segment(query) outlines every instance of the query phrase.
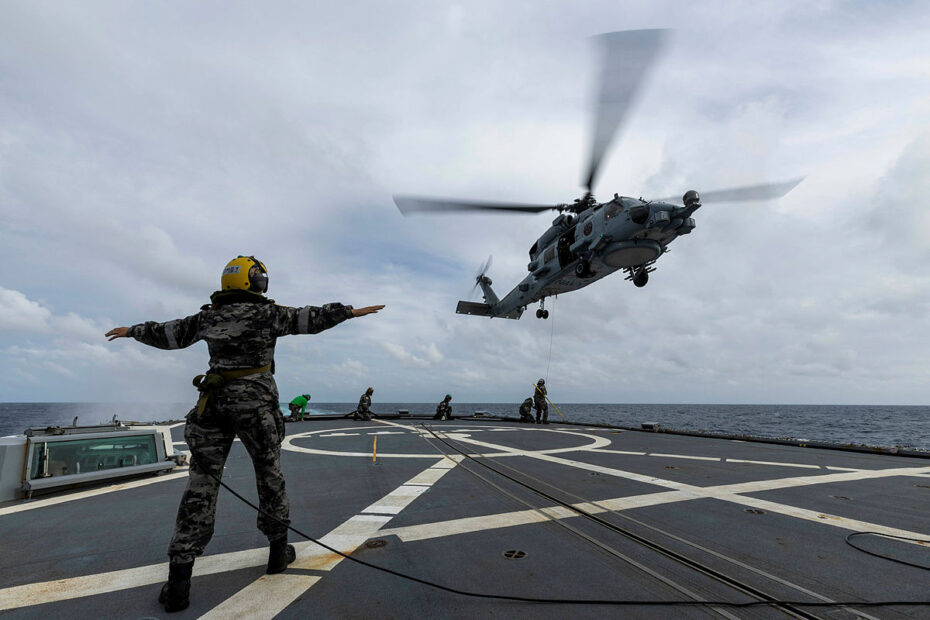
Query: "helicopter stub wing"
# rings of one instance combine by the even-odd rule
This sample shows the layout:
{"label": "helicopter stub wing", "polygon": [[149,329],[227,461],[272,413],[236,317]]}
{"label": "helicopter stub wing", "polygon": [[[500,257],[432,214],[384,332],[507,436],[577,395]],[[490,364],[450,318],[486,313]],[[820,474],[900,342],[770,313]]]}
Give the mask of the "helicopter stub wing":
{"label": "helicopter stub wing", "polygon": [[457,211],[478,211],[536,213],[562,208],[562,205],[548,205],[483,201],[469,201],[454,199],[433,198],[404,195],[394,195],[393,198],[396,205],[403,215],[424,212],[431,213]]}

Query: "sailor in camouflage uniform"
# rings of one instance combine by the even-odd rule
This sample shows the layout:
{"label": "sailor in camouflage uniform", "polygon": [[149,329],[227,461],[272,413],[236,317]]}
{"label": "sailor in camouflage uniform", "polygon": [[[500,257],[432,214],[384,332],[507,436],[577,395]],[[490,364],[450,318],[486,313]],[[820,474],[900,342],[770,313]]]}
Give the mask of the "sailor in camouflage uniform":
{"label": "sailor in camouflage uniform", "polygon": [[320,333],[350,318],[377,312],[383,305],[357,309],[337,303],[296,308],[277,305],[265,296],[268,281],[266,267],[254,257],[237,257],[226,266],[221,279],[222,289],[210,296],[212,304],[203,306],[198,314],[164,323],[149,322],[114,329],[107,333],[111,340],[125,336],[161,349],[182,349],[204,339],[210,352],[209,371],[193,380],[201,393],[198,403],[188,414],[184,436],[192,454],[187,488],[182,497],[169,553],[169,578],[158,599],[169,613],[187,608],[193,560],[202,553],[213,534],[219,479],[235,436],[239,437],[254,463],[260,507],[257,526],[271,542],[267,573],[281,573],[295,558],[294,547],[287,544],[289,505],[280,464],[280,446],[284,436],[284,423],[273,373],[276,338],[287,335]]}
{"label": "sailor in camouflage uniform", "polygon": [[436,412],[433,418],[435,420],[448,420],[452,419],[452,409],[450,404],[449,404],[452,398],[451,395],[447,394],[437,407]]}
{"label": "sailor in camouflage uniform", "polygon": [[547,392],[544,379],[540,378],[536,385],[533,398],[534,399],[535,415],[536,415],[535,420],[536,424],[548,424]]}
{"label": "sailor in camouflage uniform", "polygon": [[526,422],[533,423],[534,421],[532,413],[533,405],[533,398],[528,398],[524,400],[519,409],[520,418],[520,422]]}
{"label": "sailor in camouflage uniform", "polygon": [[368,387],[365,393],[361,396],[356,410],[353,416],[354,420],[360,420],[369,421],[372,419],[370,410],[371,402],[371,396],[373,393],[373,387]]}

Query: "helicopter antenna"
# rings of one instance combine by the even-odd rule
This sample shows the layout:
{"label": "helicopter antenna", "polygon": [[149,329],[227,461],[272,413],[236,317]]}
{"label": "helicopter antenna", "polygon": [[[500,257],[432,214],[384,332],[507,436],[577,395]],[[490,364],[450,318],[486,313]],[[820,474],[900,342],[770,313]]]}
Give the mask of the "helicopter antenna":
{"label": "helicopter antenna", "polygon": [[594,38],[604,51],[602,68],[599,80],[599,91],[596,98],[590,160],[583,180],[588,196],[592,194],[602,160],[634,100],[644,83],[650,68],[654,65],[667,37],[668,29],[648,29],[607,33]]}

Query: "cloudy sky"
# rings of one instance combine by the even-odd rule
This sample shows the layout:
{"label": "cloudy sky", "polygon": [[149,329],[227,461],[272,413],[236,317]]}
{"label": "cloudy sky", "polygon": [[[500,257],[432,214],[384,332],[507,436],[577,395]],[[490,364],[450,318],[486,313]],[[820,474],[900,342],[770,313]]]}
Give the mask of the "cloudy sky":
{"label": "cloudy sky", "polygon": [[[388,304],[384,311],[317,335],[279,339],[276,376],[284,398],[308,389],[318,402],[355,400],[368,384],[376,386],[376,401],[433,401],[450,391],[459,402],[520,401],[543,375],[556,402],[927,404],[930,399],[930,42],[930,6],[922,2],[583,2],[542,2],[116,2],[50,3],[0,1],[0,321],[0,401],[187,401],[195,398],[189,380],[207,367],[205,344],[170,353],[102,336],[110,327],[192,315],[218,286],[221,268],[237,254],[255,254],[270,268],[270,295],[283,305]],[[607,31],[658,27],[675,29],[668,47],[601,170],[596,193],[650,197],[806,176],[802,184],[778,202],[708,205],[696,213],[696,231],[674,242],[643,290],[616,275],[549,302],[550,320],[503,321],[455,315],[455,303],[468,295],[478,265],[493,253],[491,276],[501,297],[524,276],[530,246],[554,214],[401,216],[390,199],[393,192],[556,204],[577,198],[589,146],[591,95],[597,70],[591,36]]]}

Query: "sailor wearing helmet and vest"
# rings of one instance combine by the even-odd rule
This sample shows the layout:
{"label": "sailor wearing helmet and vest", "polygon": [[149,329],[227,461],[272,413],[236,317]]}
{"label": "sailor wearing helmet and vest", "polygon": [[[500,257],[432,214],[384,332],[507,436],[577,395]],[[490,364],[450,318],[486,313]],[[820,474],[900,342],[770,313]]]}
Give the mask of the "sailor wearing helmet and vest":
{"label": "sailor wearing helmet and vest", "polygon": [[536,424],[548,424],[547,392],[544,379],[540,378],[537,383],[534,394],[535,418]]}
{"label": "sailor wearing helmet and vest", "polygon": [[368,387],[364,394],[360,398],[357,408],[352,417],[356,420],[370,421],[372,419],[370,410],[371,402],[371,396],[374,391],[372,387]]}
{"label": "sailor wearing helmet and vest", "polygon": [[219,478],[234,438],[239,437],[253,461],[261,511],[257,525],[271,543],[266,573],[281,573],[295,557],[294,547],[287,544],[289,505],[280,464],[280,446],[285,433],[277,388],[273,375],[276,338],[287,335],[320,333],[350,318],[373,314],[385,306],[379,305],[357,309],[337,303],[296,308],[278,305],[264,296],[268,286],[268,274],[264,264],[253,256],[240,256],[226,264],[221,277],[221,290],[211,294],[211,304],[203,306],[198,314],[163,323],[149,322],[111,329],[106,335],[111,341],[125,336],[161,349],[182,349],[204,339],[210,352],[209,371],[193,380],[201,395],[196,405],[188,414],[184,436],[192,455],[187,488],[181,499],[174,534],[168,550],[170,560],[168,580],[158,597],[167,612],[184,610],[189,604],[190,581],[194,559],[202,553],[213,534]]}
{"label": "sailor wearing helmet and vest", "polygon": [[437,407],[435,415],[433,417],[434,420],[448,420],[452,419],[452,406],[449,404],[452,398],[451,394],[447,394]]}

